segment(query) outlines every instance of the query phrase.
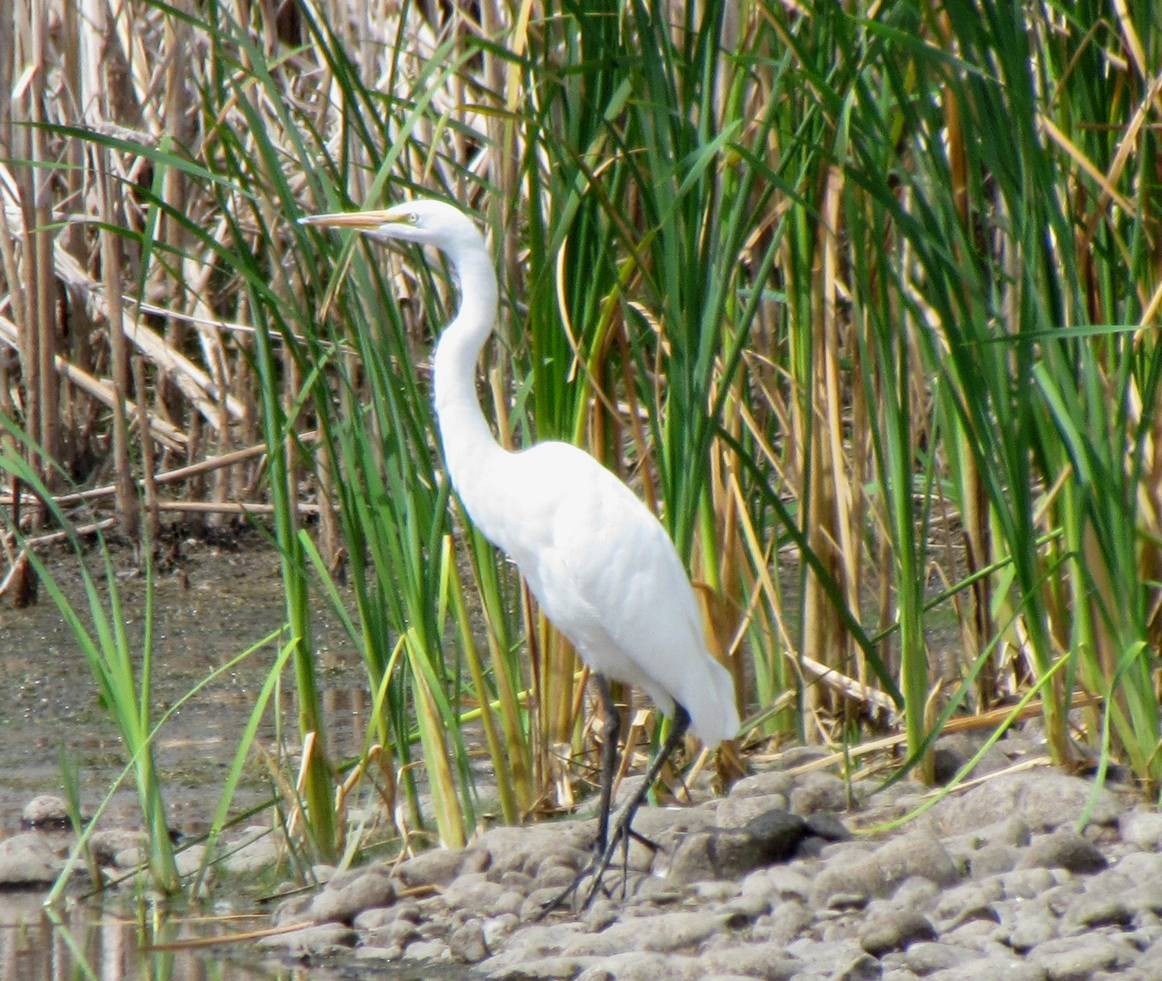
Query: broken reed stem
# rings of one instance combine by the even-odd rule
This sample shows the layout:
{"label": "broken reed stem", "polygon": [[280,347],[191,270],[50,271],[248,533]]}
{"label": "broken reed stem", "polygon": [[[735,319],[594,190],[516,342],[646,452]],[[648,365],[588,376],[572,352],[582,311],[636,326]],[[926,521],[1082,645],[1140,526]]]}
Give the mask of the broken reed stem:
{"label": "broken reed stem", "polygon": [[[243,516],[256,515],[268,515],[274,512],[273,505],[261,502],[237,502],[183,501],[159,499],[155,504],[159,511],[180,513],[213,514],[217,513]],[[116,518],[107,518],[84,525],[75,526],[71,531],[61,530],[31,537],[26,540],[28,547],[63,541],[71,535],[84,536],[109,529],[118,522]],[[314,515],[319,512],[319,505],[312,502],[299,502],[298,509],[301,514]],[[9,504],[11,497],[0,497],[0,502]]]}
{"label": "broken reed stem", "polygon": [[[144,399],[138,398],[138,420],[142,450],[142,474],[141,481],[147,518],[147,533],[150,541],[156,541],[160,528],[156,481],[153,467],[154,455],[154,446],[148,422],[148,415],[144,408]],[[138,394],[145,392],[145,373],[143,359],[135,355],[133,362],[134,388]]]}
{"label": "broken reed stem", "polygon": [[[256,444],[251,446],[162,473],[153,475],[152,482],[156,485],[168,484],[191,478],[219,468],[229,466],[266,453],[266,444]],[[53,499],[58,505],[67,506],[115,495],[116,484],[109,484],[96,488],[57,496]],[[317,432],[310,431],[296,437],[300,443],[311,443],[317,439]],[[0,502],[11,501],[10,497],[0,497]]]}
{"label": "broken reed stem", "polygon": [[112,230],[117,224],[113,195],[113,178],[110,172],[112,151],[97,151],[100,161],[101,210],[105,227],[100,231],[102,263],[106,286],[106,305],[114,391],[112,429],[115,488],[120,529],[128,537],[138,533],[139,510],[129,455],[128,421],[125,409],[129,387],[129,360],[124,331],[120,289],[121,271],[121,254],[117,237]]}

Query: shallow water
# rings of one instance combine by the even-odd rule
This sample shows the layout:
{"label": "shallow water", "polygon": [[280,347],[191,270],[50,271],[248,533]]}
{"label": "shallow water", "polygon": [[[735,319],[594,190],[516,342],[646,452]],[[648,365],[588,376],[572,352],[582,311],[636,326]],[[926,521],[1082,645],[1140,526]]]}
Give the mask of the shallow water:
{"label": "shallow water", "polygon": [[[61,756],[77,769],[83,812],[93,814],[126,762],[115,726],[100,704],[91,674],[66,623],[42,587],[40,603],[26,610],[4,609],[0,617],[0,809],[0,839],[20,831],[20,810],[38,793],[62,795]],[[136,925],[142,918],[132,896],[73,905],[55,925],[41,912],[41,893],[0,891],[0,978],[73,977],[84,960],[99,977],[291,977],[291,973],[258,966],[251,947],[236,960],[230,948],[172,953],[143,953],[143,947],[184,938],[239,933],[269,926],[268,910],[255,907],[255,896],[235,896],[212,907],[207,916],[147,909],[144,921],[154,925],[142,932]],[[276,553],[251,538],[241,549],[185,542],[177,571],[155,577],[154,702],[160,714],[214,669],[279,627],[285,615]],[[196,696],[167,721],[156,749],[172,829],[188,837],[203,832],[218,800],[228,766],[259,689],[278,651],[271,643]],[[362,664],[326,610],[319,609],[314,622],[329,753],[338,758],[360,753],[367,702]],[[140,635],[145,587],[127,555],[115,555],[128,628]],[[99,827],[140,827],[137,799],[131,784],[116,789],[100,820]],[[252,763],[235,797],[232,814],[270,798],[271,787],[260,764]],[[82,587],[74,566],[63,559],[53,569],[78,610],[84,609]],[[288,676],[282,695],[283,741],[294,738],[293,680]],[[269,709],[260,740],[271,749],[276,735]],[[100,574],[99,558],[91,566]]]}

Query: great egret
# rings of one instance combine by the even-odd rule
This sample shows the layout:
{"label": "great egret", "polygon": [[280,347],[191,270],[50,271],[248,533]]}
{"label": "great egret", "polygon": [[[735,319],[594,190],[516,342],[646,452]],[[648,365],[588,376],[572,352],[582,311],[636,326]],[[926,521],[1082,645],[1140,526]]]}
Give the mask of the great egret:
{"label": "great egret", "polygon": [[[497,318],[498,287],[491,259],[476,224],[456,208],[436,200],[416,200],[384,210],[319,215],[302,219],[305,223],[358,230],[380,241],[396,240],[434,246],[446,255],[459,281],[460,305],[454,320],[441,332],[434,358],[434,399],[447,470],[467,513],[485,536],[514,560],[548,619],[568,638],[594,674],[605,715],[598,828],[590,872],[594,878],[584,902],[590,901],[619,843],[627,847],[635,812],[688,726],[710,747],[735,736],[740,726],[732,677],[708,652],[698,607],[684,566],[661,523],[617,477],[578,447],[561,442],[542,442],[517,453],[505,450],[495,439],[478,404],[475,382],[476,362]],[[674,725],[642,784],[609,830],[611,792],[620,720],[607,683],[612,679],[642,688]]]}

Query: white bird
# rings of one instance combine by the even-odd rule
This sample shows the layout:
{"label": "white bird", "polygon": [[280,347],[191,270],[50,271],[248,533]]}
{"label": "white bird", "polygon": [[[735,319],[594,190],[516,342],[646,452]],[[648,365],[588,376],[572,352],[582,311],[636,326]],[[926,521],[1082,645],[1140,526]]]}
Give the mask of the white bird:
{"label": "white bird", "polygon": [[[415,200],[384,210],[320,215],[302,219],[306,223],[359,230],[380,241],[396,240],[434,246],[445,254],[459,282],[460,307],[439,337],[434,358],[434,400],[447,470],[467,513],[482,533],[515,562],[548,619],[569,639],[595,676],[605,715],[600,808],[589,902],[619,842],[627,847],[633,817],[665,761],[689,726],[709,748],[736,735],[740,726],[732,676],[708,651],[699,610],[685,568],[661,523],[624,483],[584,451],[565,442],[547,441],[513,453],[496,441],[477,400],[475,380],[477,359],[495,324],[499,291],[492,261],[476,224],[456,208],[436,200]],[[640,687],[674,723],[642,786],[621,813],[610,838],[608,815],[620,720],[607,684],[610,679]]]}

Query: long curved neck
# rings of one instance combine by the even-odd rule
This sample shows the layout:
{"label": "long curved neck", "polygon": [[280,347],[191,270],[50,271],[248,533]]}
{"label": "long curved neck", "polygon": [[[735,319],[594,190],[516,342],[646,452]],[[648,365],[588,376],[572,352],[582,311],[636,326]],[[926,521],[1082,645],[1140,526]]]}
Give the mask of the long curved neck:
{"label": "long curved neck", "polygon": [[478,245],[462,247],[448,255],[459,280],[460,306],[455,319],[441,332],[434,358],[434,400],[445,458],[451,480],[473,519],[481,526],[487,522],[479,512],[482,502],[472,491],[482,477],[505,452],[496,441],[477,400],[475,380],[478,356],[494,325],[498,299],[497,282],[487,250],[481,240]]}

